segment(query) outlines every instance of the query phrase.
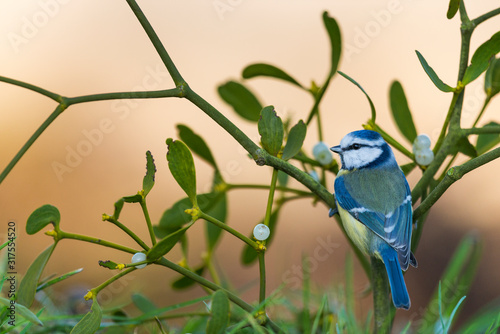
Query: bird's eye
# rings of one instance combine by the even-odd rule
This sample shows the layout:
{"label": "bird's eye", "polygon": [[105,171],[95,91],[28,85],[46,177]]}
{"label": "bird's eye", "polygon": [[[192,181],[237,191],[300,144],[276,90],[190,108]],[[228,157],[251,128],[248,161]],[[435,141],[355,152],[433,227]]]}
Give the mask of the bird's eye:
{"label": "bird's eye", "polygon": [[352,148],[355,150],[357,150],[361,148],[361,145],[356,143],[354,144],[352,144]]}

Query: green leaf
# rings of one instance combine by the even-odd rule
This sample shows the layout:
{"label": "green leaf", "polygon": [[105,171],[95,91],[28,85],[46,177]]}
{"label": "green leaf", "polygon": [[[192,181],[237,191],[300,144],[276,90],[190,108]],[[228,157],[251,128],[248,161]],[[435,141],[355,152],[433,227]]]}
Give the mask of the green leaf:
{"label": "green leaf", "polygon": [[262,108],[262,105],[253,93],[247,88],[243,85],[237,82],[233,81],[228,81],[228,82],[218,87],[218,92],[222,99],[227,103],[232,106],[236,113],[245,119],[253,122],[257,122],[260,116],[260,112]]}
{"label": "green leaf", "polygon": [[125,202],[123,198],[120,198],[119,200],[114,203],[114,211],[113,216],[117,221],[119,218],[119,216],[124,205],[124,201]]}
{"label": "green leaf", "polygon": [[470,140],[466,137],[462,137],[458,142],[456,148],[458,151],[468,156],[473,158],[478,156],[476,149],[469,141]]}
{"label": "green leaf", "polygon": [[190,222],[192,217],[188,214],[184,210],[192,208],[191,201],[187,197],[178,201],[170,208],[165,211],[162,216],[159,223],[155,228],[155,233],[158,238],[162,238],[169,234],[174,232],[181,228],[184,225]]}
{"label": "green leaf", "polygon": [[288,184],[289,179],[289,175],[282,171],[278,171],[277,182],[278,180],[278,185],[284,187]]}
{"label": "green leaf", "polygon": [[293,84],[301,88],[303,88],[301,84],[288,74],[279,68],[275,66],[269,64],[261,63],[257,63],[246,66],[242,73],[242,78],[248,79],[260,76],[270,77],[283,80]]}
{"label": "green leaf", "polygon": [[131,297],[133,303],[140,311],[144,313],[153,312],[157,309],[156,305],[148,298],[145,296],[139,293],[133,293]]}
{"label": "green leaf", "polygon": [[59,226],[60,220],[60,213],[58,209],[54,206],[47,204],[35,210],[28,218],[26,228],[26,232],[30,235],[35,234],[41,230],[46,226],[51,223],[55,226]]}
{"label": "green leaf", "polygon": [[55,248],[56,244],[54,243],[42,252],[38,256],[30,266],[27,271],[19,285],[19,289],[17,295],[17,302],[29,308],[32,304],[34,300],[39,280],[44,269],[52,253]]}
{"label": "green leaf", "polygon": [[458,311],[458,309],[466,297],[467,296],[463,296],[458,302],[451,313],[448,319],[447,320],[447,324],[443,332],[444,333],[448,333],[452,323],[454,317],[456,312]]}
{"label": "green leaf", "polygon": [[6,306],[7,308],[12,307],[15,309],[15,313],[19,315],[30,322],[36,325],[43,326],[43,324],[34,313],[33,313],[26,307],[25,306],[15,302],[16,301],[12,300],[2,297],[0,297],[0,303]]}
{"label": "green leaf", "polygon": [[147,151],[146,154],[147,163],[146,164],[146,174],[143,179],[143,183],[144,197],[148,194],[154,185],[156,168],[155,166],[153,157],[150,151]]}
{"label": "green leaf", "polygon": [[[6,246],[17,238],[17,237],[12,238],[14,239],[9,239],[6,241],[1,245],[0,246],[0,250],[1,250],[6,247]],[[1,284],[0,286],[0,292],[1,290]]]}
{"label": "green leaf", "polygon": [[[188,288],[194,285],[195,285],[196,281],[188,277],[184,276],[181,277],[173,282],[172,283],[172,288],[176,290],[180,290]],[[195,268],[194,272],[198,275],[201,276],[206,268],[204,264],[200,266],[201,267]]]}
{"label": "green leaf", "polygon": [[421,64],[428,76],[438,89],[444,92],[453,92],[455,89],[446,84],[439,78],[434,70],[430,67],[425,59],[418,50],[416,53]]}
{"label": "green leaf", "polygon": [[[131,320],[125,311],[121,309],[116,309],[109,313],[112,318],[113,323],[118,324],[122,324],[127,325],[128,320]],[[123,333],[123,329],[121,329],[118,327],[113,328],[113,327],[106,331],[106,334],[121,334]]]}
{"label": "green leaf", "polygon": [[258,131],[261,136],[261,140],[263,148],[270,154],[274,156],[277,156],[281,148],[282,142],[283,142],[284,132],[283,124],[281,119],[276,113],[273,106],[268,106],[262,109],[260,118],[258,122]]}
{"label": "green leaf", "polygon": [[229,322],[230,308],[229,300],[226,293],[222,290],[217,290],[213,295],[212,299],[211,308],[211,317],[207,323],[206,332],[208,334],[224,334]]}
{"label": "green leaf", "polygon": [[[443,319],[449,319],[453,311],[461,298],[468,293],[473,281],[481,256],[481,243],[477,236],[470,234],[462,239],[453,256],[443,274],[441,279],[442,285],[442,295],[447,297],[443,299],[442,308]],[[439,291],[436,289],[430,302],[426,312],[422,320],[420,329],[416,332],[422,333],[433,332],[434,326],[439,319],[439,314],[436,310],[436,305],[439,305]]]}
{"label": "green leaf", "polygon": [[[500,134],[498,133],[493,133],[489,134],[479,134],[477,140],[476,146],[477,154],[480,155],[486,152],[500,143]],[[493,121],[483,126],[483,128],[489,127],[493,126],[496,127],[500,126],[500,124]]]}
{"label": "green leaf", "polygon": [[190,199],[193,206],[197,206],[196,197],[196,176],[194,163],[192,155],[188,147],[183,142],[178,140],[174,141],[170,138],[167,141],[168,148],[167,159],[169,163],[168,166],[174,178]]}
{"label": "green leaf", "polygon": [[461,333],[479,333],[496,334],[498,329],[500,326],[500,309],[499,300],[498,298],[484,307],[469,318],[468,319],[465,325],[462,326],[458,332]]}
{"label": "green leaf", "polygon": [[341,38],[340,29],[335,19],[329,16],[326,10],[323,14],[322,18],[330,40],[331,50],[331,65],[330,76],[333,76],[337,71],[338,65],[340,60],[341,52]]}
{"label": "green leaf", "polygon": [[307,131],[307,127],[301,119],[297,124],[292,127],[288,136],[286,144],[283,150],[282,160],[287,160],[295,156],[299,152],[302,147]]}
{"label": "green leaf", "polygon": [[450,0],[448,9],[447,13],[447,17],[448,19],[452,19],[455,15],[457,12],[459,8],[460,0]]}
{"label": "green leaf", "polygon": [[184,234],[188,228],[192,226],[194,222],[193,222],[178,230],[168,235],[162,239],[157,243],[148,251],[146,255],[148,260],[156,260],[166,254],[174,247]]}
{"label": "green leaf", "polygon": [[355,308],[356,304],[357,294],[355,291],[354,282],[355,282],[354,275],[354,270],[353,257],[351,252],[346,253],[345,268],[345,298],[345,306],[347,312],[345,316],[345,321],[347,325],[351,332],[356,333],[361,333],[362,331],[358,324],[355,316],[356,314]]}
{"label": "green leaf", "polygon": [[491,58],[500,52],[500,32],[497,32],[487,41],[482,44],[474,53],[471,59],[471,64],[467,68],[465,72],[463,77],[462,84],[465,85],[473,81],[482,73],[488,68],[489,62]]}
{"label": "green leaf", "polygon": [[[227,198],[226,193],[219,193],[221,194],[213,193],[216,197],[212,200],[210,199],[212,202],[209,207],[202,211],[211,216],[222,222],[226,222],[227,210]],[[215,247],[222,234],[222,229],[215,225],[207,221],[206,224],[206,232],[208,251],[211,252]]]}
{"label": "green leaf", "polygon": [[122,198],[124,202],[129,203],[140,203],[142,201],[143,197],[139,194],[134,194],[136,195],[125,196]]}
{"label": "green leaf", "polygon": [[488,98],[491,98],[500,92],[500,58],[493,58],[490,60],[490,64],[486,72],[485,76],[485,80],[484,89],[486,93]]}
{"label": "green leaf", "polygon": [[414,143],[413,142],[417,136],[417,132],[413,120],[403,88],[399,81],[395,81],[391,84],[390,91],[390,104],[392,112],[393,117],[399,129],[403,135],[407,138],[410,143]]}
{"label": "green leaf", "polygon": [[405,175],[406,176],[418,165],[414,162],[413,162],[403,165],[400,166],[401,169]]}
{"label": "green leaf", "polygon": [[98,261],[99,266],[113,270],[117,269],[118,264],[115,262],[108,260],[104,261],[100,260],[101,261]]}
{"label": "green leaf", "polygon": [[179,136],[182,141],[196,154],[211,165],[214,169],[218,170],[215,160],[208,146],[201,136],[195,133],[188,127],[186,125],[178,124],[177,127]]}
{"label": "green leaf", "polygon": [[51,279],[48,281],[43,283],[38,286],[36,291],[38,292],[39,291],[49,287],[53,285],[69,278],[83,271],[83,268],[79,268],[79,269],[74,270],[62,275],[55,278]]}
{"label": "green leaf", "polygon": [[[280,209],[281,209],[281,206],[277,206],[271,214],[269,224],[269,228],[271,231],[271,233],[266,241],[266,247],[269,247],[274,237]],[[245,244],[242,254],[241,260],[244,265],[250,265],[257,260],[257,253],[255,249],[249,245]],[[253,238],[253,229],[249,236],[249,238]],[[264,219],[259,223],[263,225]]]}
{"label": "green leaf", "polygon": [[376,112],[375,107],[371,99],[364,89],[363,90],[362,86],[349,76],[346,74],[340,71],[338,71],[338,73],[355,85],[364,93],[368,100],[371,110],[371,121],[374,122],[375,122],[376,118]]}
{"label": "green leaf", "polygon": [[92,334],[96,332],[100,327],[102,316],[102,311],[100,306],[98,303],[96,298],[93,298],[93,302],[90,310],[75,326],[69,334]]}

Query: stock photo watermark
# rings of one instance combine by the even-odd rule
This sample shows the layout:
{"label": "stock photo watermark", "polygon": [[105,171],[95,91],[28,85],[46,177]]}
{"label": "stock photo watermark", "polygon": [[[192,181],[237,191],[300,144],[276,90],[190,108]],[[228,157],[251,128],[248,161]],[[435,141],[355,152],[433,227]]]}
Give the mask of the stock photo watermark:
{"label": "stock photo watermark", "polygon": [[404,11],[403,1],[397,0],[389,0],[384,8],[370,11],[370,15],[371,19],[362,25],[354,27],[354,36],[351,41],[346,41],[344,48],[344,57],[345,61],[350,62],[353,56],[358,55],[371,44],[373,40],[380,36],[385,28],[386,28],[392,23],[394,16],[398,15]]}
{"label": "stock photo watermark", "polygon": [[8,221],[5,228],[6,232],[2,234],[0,241],[2,244],[6,242],[6,244],[4,248],[6,253],[1,253],[6,259],[6,264],[4,265],[5,271],[2,279],[4,283],[3,285],[6,297],[10,300],[9,305],[6,306],[7,320],[8,325],[12,327],[16,325],[17,311],[17,305],[15,301],[17,290],[17,261],[16,250],[17,236],[16,221]]}
{"label": "stock photo watermark", "polygon": [[212,3],[214,9],[218,16],[220,20],[224,20],[227,13],[231,13],[232,12],[244,2],[243,0],[214,0]]}
{"label": "stock photo watermark", "polygon": [[[81,135],[82,139],[73,145],[66,145],[65,150],[64,159],[52,162],[51,166],[59,182],[63,182],[65,175],[74,171],[77,167],[81,165],[85,158],[91,155],[98,146],[102,145],[107,135],[115,131],[119,122],[128,118],[131,112],[139,106],[140,102],[131,99],[117,100],[112,102],[111,109],[112,113],[116,114],[116,120],[108,117],[101,119],[94,128],[81,130]],[[145,69],[146,74],[141,81],[141,84],[131,88],[134,92],[158,89],[165,79],[169,77],[168,71],[159,63],[154,68],[149,66]]]}
{"label": "stock photo watermark", "polygon": [[289,289],[294,290],[301,288],[303,277],[303,264],[307,263],[309,273],[313,273],[318,269],[320,264],[326,261],[336,250],[340,248],[341,244],[334,241],[332,235],[328,235],[325,237],[316,237],[317,246],[313,249],[312,255],[305,257],[301,265],[294,264],[282,274],[282,281],[286,284]]}
{"label": "stock photo watermark", "polygon": [[8,32],[6,36],[11,46],[16,54],[20,52],[22,47],[26,45],[38,35],[40,31],[48,25],[52,19],[56,17],[60,13],[62,6],[67,4],[72,0],[41,0],[37,2],[37,10],[30,15],[21,17],[20,19],[20,23],[16,30]]}
{"label": "stock photo watermark", "polygon": [[137,277],[129,274],[122,277],[105,288],[105,289],[101,290],[97,296],[97,299],[100,305],[108,305],[113,301],[114,297],[118,295],[123,293],[136,278]]}

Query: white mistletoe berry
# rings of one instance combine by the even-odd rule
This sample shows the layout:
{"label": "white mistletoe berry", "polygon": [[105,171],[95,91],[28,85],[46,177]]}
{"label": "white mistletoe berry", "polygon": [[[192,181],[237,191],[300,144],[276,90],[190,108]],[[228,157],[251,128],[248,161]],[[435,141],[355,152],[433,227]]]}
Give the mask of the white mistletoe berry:
{"label": "white mistletoe berry", "polygon": [[254,229],[253,232],[255,239],[262,241],[267,239],[268,238],[270,234],[270,230],[269,227],[263,224],[257,224]]}
{"label": "white mistletoe berry", "polygon": [[[131,262],[134,263],[141,262],[146,260],[146,254],[141,252],[140,252],[133,254]],[[143,264],[136,266],[137,269],[141,269],[145,267],[146,267],[147,264]]]}

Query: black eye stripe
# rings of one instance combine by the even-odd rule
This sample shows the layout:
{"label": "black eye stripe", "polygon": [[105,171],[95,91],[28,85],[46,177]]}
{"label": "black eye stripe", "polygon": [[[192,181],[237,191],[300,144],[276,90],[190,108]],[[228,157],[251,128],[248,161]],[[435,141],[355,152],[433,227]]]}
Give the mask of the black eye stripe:
{"label": "black eye stripe", "polygon": [[381,146],[377,145],[373,145],[358,143],[353,143],[344,149],[344,151],[354,150],[358,150],[364,147],[372,148],[379,147]]}
{"label": "black eye stripe", "polygon": [[365,145],[358,143],[354,143],[347,147],[347,150],[358,150],[363,147],[367,147],[370,145]]}

